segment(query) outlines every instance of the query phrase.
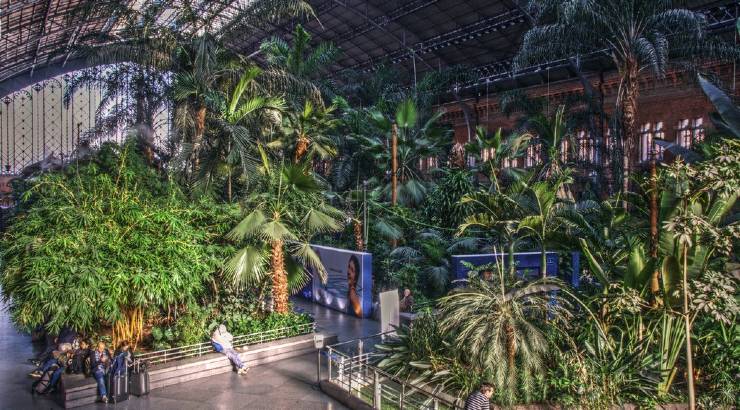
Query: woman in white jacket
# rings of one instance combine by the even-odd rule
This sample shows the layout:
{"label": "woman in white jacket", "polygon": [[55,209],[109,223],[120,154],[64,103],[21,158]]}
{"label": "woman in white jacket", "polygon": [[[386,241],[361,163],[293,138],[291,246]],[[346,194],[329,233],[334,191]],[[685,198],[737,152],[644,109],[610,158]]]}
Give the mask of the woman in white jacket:
{"label": "woman in white jacket", "polygon": [[238,374],[242,375],[246,373],[248,368],[241,360],[238,353],[235,350],[232,345],[233,337],[227,330],[225,325],[221,323],[212,335],[211,340],[214,345],[215,350],[226,355],[228,358],[236,368]]}

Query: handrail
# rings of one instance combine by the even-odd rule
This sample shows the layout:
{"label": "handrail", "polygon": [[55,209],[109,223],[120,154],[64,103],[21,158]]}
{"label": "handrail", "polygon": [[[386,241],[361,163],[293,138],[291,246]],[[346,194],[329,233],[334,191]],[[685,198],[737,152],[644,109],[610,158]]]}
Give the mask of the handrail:
{"label": "handrail", "polygon": [[[137,354],[135,358],[150,365],[200,356],[214,352],[212,342],[206,342],[176,347],[156,351]],[[289,337],[313,333],[315,330],[315,322],[302,324],[243,335],[235,336],[232,343],[235,348],[254,344],[263,343]]]}
{"label": "handrail", "polygon": [[[459,400],[451,397],[444,397],[437,392],[433,392],[428,386],[412,384],[382,369],[370,364],[370,358],[378,354],[364,352],[354,356],[335,349],[339,346],[386,334],[391,332],[385,332],[339,343],[325,347],[324,352],[327,357],[328,373],[328,379],[347,391],[350,395],[354,395],[366,401],[370,392],[366,391],[362,395],[360,390],[372,385],[372,404],[374,408],[380,408],[380,403],[389,400],[388,394],[390,394],[392,402],[397,402],[400,408],[416,408],[407,400],[413,400],[414,395],[421,395],[425,404],[417,408],[430,409],[439,409],[441,405],[451,409],[458,409],[461,405]],[[319,355],[318,370],[319,382],[321,379],[321,355]],[[337,374],[332,373],[332,364],[336,364]],[[391,384],[395,384],[399,387],[395,388]]]}

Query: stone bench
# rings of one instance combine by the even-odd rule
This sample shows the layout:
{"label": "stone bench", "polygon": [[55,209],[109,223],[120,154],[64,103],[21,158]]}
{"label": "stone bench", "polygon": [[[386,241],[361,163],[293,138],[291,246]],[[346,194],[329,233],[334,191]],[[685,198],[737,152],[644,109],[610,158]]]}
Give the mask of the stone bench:
{"label": "stone bench", "polygon": [[[218,353],[209,353],[202,356],[149,366],[150,388],[155,389],[208,377],[218,374],[229,372],[233,370],[232,365],[225,355]],[[314,343],[314,334],[307,334],[258,344],[250,345],[246,351],[240,351],[240,357],[249,367],[299,356],[316,351]],[[65,408],[72,408],[95,403],[98,398],[96,381],[92,378],[86,378],[81,375],[63,374],[61,384],[59,402]],[[337,339],[335,335],[324,335],[324,345],[336,343]]]}

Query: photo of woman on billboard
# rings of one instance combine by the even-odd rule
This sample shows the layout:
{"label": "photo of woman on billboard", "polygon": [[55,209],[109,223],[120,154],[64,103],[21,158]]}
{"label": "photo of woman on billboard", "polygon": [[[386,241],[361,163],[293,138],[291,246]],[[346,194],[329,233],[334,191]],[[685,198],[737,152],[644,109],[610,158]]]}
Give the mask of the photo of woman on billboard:
{"label": "photo of woman on billboard", "polygon": [[351,311],[358,317],[363,317],[363,314],[361,302],[357,287],[358,282],[358,278],[361,272],[359,260],[354,254],[349,259],[347,269],[348,295],[347,296]]}

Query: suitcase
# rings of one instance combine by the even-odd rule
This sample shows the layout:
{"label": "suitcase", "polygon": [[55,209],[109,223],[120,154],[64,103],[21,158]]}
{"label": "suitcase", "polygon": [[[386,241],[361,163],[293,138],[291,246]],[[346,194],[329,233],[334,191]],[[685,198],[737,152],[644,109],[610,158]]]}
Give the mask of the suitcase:
{"label": "suitcase", "polygon": [[118,403],[129,399],[129,393],[128,372],[124,371],[119,374],[112,372],[109,374],[108,387],[109,400],[114,403]]}
{"label": "suitcase", "polygon": [[131,375],[130,386],[130,393],[136,396],[142,396],[148,394],[150,390],[150,382],[149,375],[146,363],[142,364],[141,362],[137,360],[133,371]]}

